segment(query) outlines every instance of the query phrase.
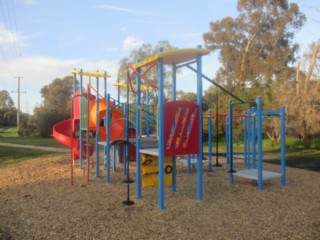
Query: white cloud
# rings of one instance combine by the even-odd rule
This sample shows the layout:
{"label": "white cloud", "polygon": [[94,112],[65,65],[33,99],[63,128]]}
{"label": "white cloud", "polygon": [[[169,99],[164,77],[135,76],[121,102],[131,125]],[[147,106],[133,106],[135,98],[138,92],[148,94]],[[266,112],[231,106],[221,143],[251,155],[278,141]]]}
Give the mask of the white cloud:
{"label": "white cloud", "polygon": [[143,44],[143,41],[140,39],[136,37],[132,36],[128,36],[123,42],[123,49],[126,51],[130,51],[132,49],[139,47]]}
{"label": "white cloud", "polygon": [[[31,114],[35,106],[41,104],[42,100],[40,93],[40,89],[44,86],[49,84],[56,78],[63,78],[64,76],[71,75],[70,71],[77,67],[78,71],[81,67],[85,72],[96,72],[97,70],[102,72],[106,71],[112,76],[108,80],[107,87],[113,98],[116,98],[117,89],[113,85],[116,81],[117,77],[118,65],[116,61],[101,60],[93,61],[89,61],[86,59],[71,59],[67,60],[40,56],[29,56],[21,58],[21,63],[23,67],[21,83],[21,91],[26,91],[26,94],[21,94],[21,107],[24,112],[28,110]],[[13,70],[17,68],[15,61],[6,61],[0,58],[0,66],[5,66],[5,69],[0,71],[1,86],[0,90],[6,90],[9,92],[17,90],[17,80],[13,77],[19,75]],[[84,76],[84,86],[89,82],[89,78]],[[101,80],[100,91],[101,95],[103,92],[103,85]],[[11,96],[16,103],[16,95],[12,93]],[[95,77],[92,80],[95,85]]]}
{"label": "white cloud", "polygon": [[22,42],[25,38],[23,35],[17,32],[11,31],[5,27],[5,25],[0,23],[0,44],[3,45],[7,45],[14,44]]}
{"label": "white cloud", "polygon": [[139,10],[129,8],[125,8],[112,5],[104,4],[105,5],[101,5],[93,6],[96,8],[105,9],[119,12],[128,13],[143,15],[146,15],[159,16],[159,14],[149,11]]}

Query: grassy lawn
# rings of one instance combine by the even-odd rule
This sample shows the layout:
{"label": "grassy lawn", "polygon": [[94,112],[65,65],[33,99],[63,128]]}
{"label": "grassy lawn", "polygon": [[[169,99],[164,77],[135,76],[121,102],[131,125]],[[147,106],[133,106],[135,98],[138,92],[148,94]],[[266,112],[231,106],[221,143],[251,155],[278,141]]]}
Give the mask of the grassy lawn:
{"label": "grassy lawn", "polygon": [[[320,171],[320,144],[318,140],[315,140],[303,142],[302,140],[288,138],[286,141],[286,165],[292,167],[304,168],[309,170]],[[280,152],[280,143],[273,143],[267,139],[263,139],[263,160],[270,163],[276,164],[280,164],[281,153]],[[234,141],[234,145],[233,149],[234,153],[243,153],[244,146],[242,141]],[[224,143],[219,143],[219,153],[224,153],[226,152]],[[208,149],[207,143],[204,143],[204,151],[207,153]],[[213,147],[213,154],[215,154],[215,144]]]}
{"label": "grassy lawn", "polygon": [[0,145],[0,168],[5,167],[12,165],[18,164],[27,160],[31,160],[38,157],[42,156],[46,156],[44,157],[55,155],[60,153],[55,153],[41,150],[27,149],[20,148],[2,147]]}
{"label": "grassy lawn", "polygon": [[[298,139],[292,139],[288,138],[286,141],[286,158],[287,166],[299,167],[313,170],[320,171],[320,141],[316,140],[305,142]],[[0,128],[0,142],[7,143],[13,143],[17,144],[41,146],[46,147],[67,148],[67,147],[59,143],[52,138],[26,137],[19,137],[16,128]],[[3,167],[37,157],[50,155],[59,154],[41,150],[24,149],[5,147],[0,147],[0,167]],[[269,140],[265,139],[263,142],[263,159],[271,163],[280,164],[280,143],[273,143]],[[243,144],[242,140],[234,141],[234,153],[243,153]],[[226,153],[225,144],[222,140],[219,144],[219,153]],[[207,141],[204,144],[204,152],[208,152]],[[213,155],[215,152],[215,143],[213,149]]]}
{"label": "grassy lawn", "polygon": [[[0,146],[0,167],[5,167],[11,165],[20,163],[27,160],[42,156],[49,156],[59,154],[53,152],[41,150],[29,149],[9,147],[4,147]],[[16,128],[0,128],[0,142],[6,143],[10,143],[26,145],[30,145],[48,147],[63,148],[67,148],[67,147],[59,143],[52,138],[27,137],[20,137],[18,136]]]}

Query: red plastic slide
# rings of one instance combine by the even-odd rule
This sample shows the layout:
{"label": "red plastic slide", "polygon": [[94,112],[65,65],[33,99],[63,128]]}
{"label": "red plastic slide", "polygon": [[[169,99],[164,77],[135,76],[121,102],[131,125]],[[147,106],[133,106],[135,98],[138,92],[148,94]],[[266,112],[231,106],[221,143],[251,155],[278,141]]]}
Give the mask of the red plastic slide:
{"label": "red plastic slide", "polygon": [[[53,137],[59,142],[67,146],[72,148],[72,152],[73,158],[74,160],[79,159],[79,154],[80,156],[79,149],[79,139],[77,138],[73,138],[72,140],[72,121],[75,121],[75,124],[78,124],[78,120],[69,119],[58,123],[54,125],[53,130]],[[86,157],[87,149],[87,145],[86,141],[83,141],[83,145],[82,146],[83,150],[82,153],[83,157]],[[93,148],[92,144],[89,144],[89,155],[91,156],[93,153]]]}
{"label": "red plastic slide", "polygon": [[[72,121],[74,121],[74,128],[77,129],[79,125],[79,119],[69,119],[58,123],[54,125],[53,130],[53,137],[59,142],[67,146],[72,148],[73,159],[79,159],[79,139],[75,137],[72,138]],[[123,113],[120,111],[115,109],[111,111],[111,116],[110,137],[111,142],[115,140],[123,138],[124,130],[124,126]],[[90,130],[95,130],[96,124],[101,122],[105,115],[106,111],[106,105],[104,99],[99,102],[99,122],[96,121],[96,105],[94,101],[91,102],[90,110],[90,120],[89,122]],[[106,126],[99,126],[99,141],[106,141]],[[82,154],[86,158],[87,143],[83,140],[82,149],[83,147]],[[93,153],[93,148],[92,144],[89,144],[89,155],[91,156]]]}

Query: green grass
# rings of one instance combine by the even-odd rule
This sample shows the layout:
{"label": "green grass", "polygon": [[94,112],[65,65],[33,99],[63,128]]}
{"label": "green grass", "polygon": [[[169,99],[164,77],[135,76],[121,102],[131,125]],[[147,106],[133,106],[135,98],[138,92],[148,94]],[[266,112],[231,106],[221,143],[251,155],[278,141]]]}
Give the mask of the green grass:
{"label": "green grass", "polygon": [[3,137],[19,137],[17,130],[17,128],[15,127],[1,127],[0,130],[0,138]]}
{"label": "green grass", "polygon": [[[299,139],[295,138],[286,138],[286,156],[288,157],[304,159],[314,158],[318,158],[320,163],[320,141],[318,140],[303,141]],[[268,139],[263,139],[263,156],[269,158],[273,158],[280,155],[280,143],[275,143]],[[242,140],[234,140],[233,151],[239,153],[243,153],[244,145]],[[219,144],[219,152],[225,152],[225,143],[222,138],[222,140]],[[204,144],[204,151],[208,151],[207,141]],[[215,150],[215,142],[213,148]]]}
{"label": "green grass", "polygon": [[[5,167],[11,165],[18,164],[24,161],[32,159],[43,156],[50,156],[60,154],[49,151],[40,150],[32,149],[19,148],[9,147],[4,147],[0,146],[0,167]],[[67,148],[67,147],[59,143],[52,138],[27,137],[20,137],[18,136],[16,128],[8,127],[2,127],[0,130],[0,143],[11,143],[25,145],[29,145],[47,147],[63,148]]]}
{"label": "green grass", "polygon": [[26,145],[30,145],[48,147],[65,148],[67,147],[63,145],[52,138],[48,138],[30,137],[0,137],[0,142],[7,143],[12,143]]}
{"label": "green grass", "polygon": [[28,149],[8,147],[4,147],[0,146],[0,168],[6,167],[11,165],[15,165],[25,161],[27,160],[31,160],[42,156],[51,156],[60,153],[56,153],[40,150]]}
{"label": "green grass", "polygon": [[[320,140],[303,141],[296,138],[286,138],[286,154],[287,162],[291,161],[297,163],[310,161],[315,162],[320,165]],[[0,130],[0,142],[39,146],[48,147],[67,148],[67,147],[59,143],[52,138],[26,137],[18,137],[17,130],[15,127],[2,127]],[[19,163],[31,159],[42,156],[46,156],[50,155],[59,154],[41,150],[13,148],[0,146],[0,167],[4,167],[10,165]],[[274,143],[267,139],[263,139],[263,153],[264,159],[280,159],[280,143]],[[243,139],[234,139],[234,153],[243,153]],[[219,142],[219,153],[226,152],[224,139]],[[204,152],[208,151],[207,141],[204,144]],[[215,152],[215,142],[212,150]]]}

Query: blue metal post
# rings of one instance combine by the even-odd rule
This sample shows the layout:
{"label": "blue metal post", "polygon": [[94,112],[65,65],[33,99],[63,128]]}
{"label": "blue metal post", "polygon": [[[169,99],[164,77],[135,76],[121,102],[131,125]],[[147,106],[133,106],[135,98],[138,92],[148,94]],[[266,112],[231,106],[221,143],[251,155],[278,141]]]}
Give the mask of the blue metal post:
{"label": "blue metal post", "polygon": [[110,94],[107,94],[107,106],[106,123],[106,132],[107,130],[106,139],[106,153],[105,153],[107,161],[106,166],[106,182],[109,183],[111,182],[110,171],[111,170],[110,163],[110,119],[111,121],[110,114],[111,116],[110,107]]}
{"label": "blue metal post", "polygon": [[[108,104],[107,101],[108,96],[107,95],[107,79],[108,78],[104,77],[104,97],[106,106]],[[107,166],[107,146],[108,145],[104,145],[104,164],[106,168]],[[106,111],[106,114],[104,118],[104,125],[106,128],[106,137],[107,135],[108,128],[107,121],[107,117],[108,115]],[[107,140],[106,143],[107,144]],[[106,75],[106,72],[105,73]]]}
{"label": "blue metal post", "polygon": [[232,184],[233,184],[233,171],[234,173],[233,164],[233,109],[232,100],[229,100],[229,109],[228,107],[229,113],[228,111],[229,119],[229,140],[228,138],[229,142],[228,144],[229,150],[229,157],[230,161],[229,168],[229,183]]}
{"label": "blue metal post", "polygon": [[[136,196],[137,198],[141,198],[141,187],[142,183],[141,176],[141,163],[140,150],[141,146],[140,135],[141,128],[140,130],[140,109],[139,109],[141,102],[141,77],[137,75],[136,78],[136,108],[135,106],[136,117],[135,121],[136,125]],[[139,58],[137,62],[141,62]],[[140,72],[140,69],[137,69],[138,72]]]}
{"label": "blue metal post", "polygon": [[[120,107],[120,86],[118,86],[117,89],[117,99]],[[118,163],[120,163],[120,145],[117,146],[118,154]]]}
{"label": "blue metal post", "polygon": [[[127,112],[128,105],[126,104],[123,105],[124,117],[125,120],[124,125],[124,138],[127,139],[128,139],[128,122],[129,124]],[[128,157],[128,144],[125,144],[124,149],[123,158],[124,156],[123,163],[123,171],[125,175],[126,173],[127,165],[127,161],[126,161]],[[128,92],[129,88],[127,86],[127,98],[128,96]]]}
{"label": "blue metal post", "polygon": [[100,173],[99,169],[100,165],[99,152],[99,128],[100,126],[99,117],[100,119],[99,114],[99,78],[97,75],[96,80],[97,95],[96,98],[96,135],[95,139],[96,143],[96,177],[99,177]]}
{"label": "blue metal post", "polygon": [[[172,101],[175,101],[176,99],[176,73],[177,67],[176,69],[176,64],[172,64]],[[175,192],[176,190],[176,160],[176,156],[173,156],[172,159],[173,166],[173,170],[172,177],[173,175],[172,189],[171,187],[172,192]]]}
{"label": "blue metal post", "polygon": [[[146,109],[147,113],[146,118],[147,116],[146,121],[146,133],[147,137],[149,137],[149,133],[150,121],[149,123],[150,119],[150,114],[149,116],[150,110],[150,105],[149,107],[150,101],[150,93],[148,89],[146,92]],[[149,86],[147,83],[146,87],[148,88]]]}
{"label": "blue metal post", "polygon": [[[244,130],[243,129],[244,136],[244,166],[247,166],[248,164],[248,119],[245,115],[244,120],[243,122]],[[244,115],[248,114],[247,110],[246,112],[245,110]]]}
{"label": "blue metal post", "polygon": [[[203,190],[202,186],[203,178],[203,163],[202,165],[203,157],[203,144],[202,139],[203,125],[202,104],[202,59],[201,55],[198,55],[196,61],[197,59],[197,103],[199,106],[199,112],[200,110],[199,117],[199,152],[198,156],[197,173],[197,199],[202,201],[203,197]],[[199,49],[202,46],[198,46]]]}
{"label": "blue metal post", "polygon": [[[164,183],[164,63],[162,58],[161,57],[158,61],[158,84],[159,88],[158,101],[158,127],[159,137],[158,142],[159,140],[158,157],[158,169],[159,173],[158,177],[159,179],[158,194],[159,199],[158,200],[158,205],[160,209],[164,209],[165,207],[165,199],[164,192],[165,188]],[[160,47],[159,52],[161,52],[164,50]]]}
{"label": "blue metal post", "polygon": [[83,82],[82,69],[80,69],[80,87],[79,85],[80,91],[80,101],[79,105],[80,109],[79,113],[80,111],[79,132],[79,165],[80,169],[82,169],[83,161],[83,157],[82,150],[83,144],[82,127],[83,121],[82,116],[83,118],[82,106],[82,102],[83,86]]}
{"label": "blue metal post", "polygon": [[256,159],[257,161],[256,156],[256,133],[257,135],[256,126],[256,120],[257,120],[255,112],[256,112],[256,108],[252,108],[252,112],[254,116],[253,118],[252,116],[252,168],[255,169],[256,169]]}
{"label": "blue metal post", "polygon": [[282,105],[280,109],[281,133],[281,183],[283,186],[286,185],[286,138],[285,131],[286,127],[285,122],[285,107],[283,106]]}
{"label": "blue metal post", "polygon": [[[251,168],[252,162],[251,163],[252,158],[251,151],[252,147],[251,143],[252,145],[252,118],[248,117],[245,117],[246,120],[247,118],[247,140],[246,152],[247,164],[246,163],[245,167],[246,165],[249,170]],[[245,113],[247,114],[251,114],[251,110],[250,110]]]}
{"label": "blue metal post", "polygon": [[258,145],[258,189],[261,190],[263,189],[263,175],[262,171],[263,171],[262,152],[262,100],[260,96],[258,96],[256,100],[257,106],[257,127]]}
{"label": "blue metal post", "polygon": [[209,164],[208,171],[211,172],[212,172],[212,114],[211,109],[209,109],[208,114],[208,150]]}
{"label": "blue metal post", "polygon": [[230,160],[229,147],[229,124],[230,126],[229,121],[229,117],[226,117],[225,121],[226,123],[225,136],[226,152],[226,160],[228,165],[230,164]]}

